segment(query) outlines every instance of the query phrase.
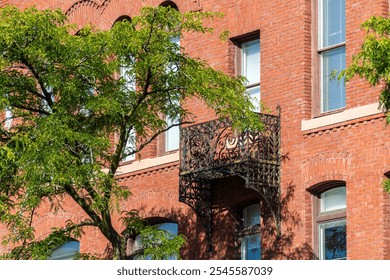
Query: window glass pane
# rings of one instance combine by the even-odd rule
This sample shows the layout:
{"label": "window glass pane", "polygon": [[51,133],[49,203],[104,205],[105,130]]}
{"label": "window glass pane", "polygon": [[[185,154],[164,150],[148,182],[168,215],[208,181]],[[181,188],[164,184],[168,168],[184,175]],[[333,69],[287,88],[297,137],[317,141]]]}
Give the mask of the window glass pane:
{"label": "window glass pane", "polygon": [[[41,101],[41,106],[43,110],[49,113],[52,113],[52,111],[47,100],[44,98],[42,98]],[[50,86],[46,86],[45,88],[47,93],[51,94],[50,95],[50,98],[53,103],[54,103],[54,101],[53,88]],[[41,94],[44,95],[43,91]]]}
{"label": "window glass pane", "polygon": [[176,223],[160,223],[162,224],[157,224],[156,226],[158,229],[163,230],[170,233],[175,236],[178,235],[178,224]]}
{"label": "window glass pane", "polygon": [[[92,111],[88,109],[87,110],[85,105],[87,101],[88,100],[84,100],[84,105],[81,106],[80,110],[80,114],[84,116],[85,117],[90,117],[92,115]],[[87,94],[90,95],[86,97],[88,98],[89,97],[93,97],[95,94],[95,89],[93,88],[89,88]]]}
{"label": "window glass pane", "polygon": [[[175,127],[171,127],[166,133],[166,151],[171,151],[179,149],[180,133],[180,127],[178,126],[173,126]],[[168,126],[179,122],[178,118],[174,119],[168,118],[166,119],[167,125]]]}
{"label": "window glass pane", "polygon": [[247,89],[247,93],[250,95],[251,101],[254,106],[255,107],[254,112],[260,112],[260,86],[256,86]]}
{"label": "window glass pane", "polygon": [[345,69],[346,65],[345,47],[342,47],[324,52],[321,54],[322,62],[322,112],[333,110],[345,107],[345,90],[344,79],[340,80],[339,81],[337,77],[341,70]]}
{"label": "window glass pane", "polygon": [[12,125],[13,119],[13,114],[11,109],[10,108],[6,108],[5,111],[5,117],[4,126],[6,129],[10,129]]}
{"label": "window glass pane", "polygon": [[242,76],[243,76],[248,80],[248,84],[251,84],[260,83],[260,42],[259,40],[255,40],[247,43],[242,44]]}
{"label": "window glass pane", "polygon": [[247,227],[255,225],[260,224],[260,205],[258,204],[253,204],[253,205],[246,207],[243,211],[244,227]]}
{"label": "window glass pane", "polygon": [[341,43],[345,41],[345,0],[319,0],[323,4],[319,6],[322,7],[322,27],[320,24],[320,28],[322,28],[322,42],[321,46],[326,47]]}
{"label": "window glass pane", "polygon": [[258,234],[254,234],[250,235],[245,235],[243,238],[241,248],[242,259],[245,260],[259,260],[261,256],[260,235]]}
{"label": "window glass pane", "polygon": [[61,246],[57,249],[53,251],[51,257],[48,258],[51,260],[69,260],[73,259],[76,254],[80,251],[80,243],[77,241],[69,241]]}
{"label": "window glass pane", "polygon": [[131,72],[131,68],[129,66],[125,67],[126,66],[121,66],[120,69],[120,75],[125,81],[125,85],[126,89],[130,91],[134,91],[136,87],[135,77],[134,73]]}
{"label": "window glass pane", "polygon": [[241,242],[241,259],[246,260],[259,260],[261,257],[261,253],[260,232],[250,232],[249,228],[260,224],[260,204],[254,204],[247,207],[243,210],[243,222],[244,230],[249,230],[249,233],[243,236]]}
{"label": "window glass pane", "polygon": [[346,243],[346,222],[344,219],[339,221],[332,222],[321,224],[319,225],[320,237],[320,245],[319,243],[320,251],[320,258],[326,260],[341,259],[345,259],[346,257],[347,244]]}
{"label": "window glass pane", "polygon": [[170,42],[175,44],[179,46],[180,46],[180,37],[179,36],[175,36],[170,38]]}
{"label": "window glass pane", "polygon": [[[165,150],[167,151],[171,151],[179,149],[180,133],[180,126],[175,126],[171,128],[165,133]],[[173,118],[166,117],[166,121],[168,127],[169,126],[173,124],[177,124],[180,120],[178,115],[177,117]],[[179,36],[175,36],[170,38],[171,43],[173,43],[179,46],[180,46],[180,38]],[[167,72],[175,72],[179,69],[173,64],[172,64],[168,66]],[[174,104],[179,104],[179,101],[173,100]]]}
{"label": "window glass pane", "polygon": [[[133,128],[130,132],[129,137],[126,144],[125,149],[125,154],[133,152],[136,148],[136,134],[134,129]],[[127,161],[134,160],[135,158],[135,154],[131,154],[129,155],[123,159],[123,161]]]}
{"label": "window glass pane", "polygon": [[346,207],[346,188],[344,187],[338,187],[340,188],[335,188],[327,191],[321,194],[320,204],[321,206],[321,212],[325,212],[332,211],[340,209],[345,209]]}

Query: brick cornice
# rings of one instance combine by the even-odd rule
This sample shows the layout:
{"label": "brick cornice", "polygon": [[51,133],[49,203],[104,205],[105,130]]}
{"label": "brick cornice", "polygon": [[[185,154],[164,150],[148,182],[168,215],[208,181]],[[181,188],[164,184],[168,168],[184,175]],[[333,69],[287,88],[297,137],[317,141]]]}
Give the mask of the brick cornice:
{"label": "brick cornice", "polygon": [[154,173],[168,172],[175,171],[179,172],[179,162],[177,161],[175,162],[171,162],[163,165],[155,166],[148,168],[127,173],[121,174],[119,174],[115,177],[117,178],[119,182],[124,181],[126,181],[134,177],[139,176],[146,176],[150,175]]}
{"label": "brick cornice", "polygon": [[384,119],[385,115],[381,109],[379,103],[373,103],[367,105],[361,106],[343,111],[315,118],[308,120],[302,120],[301,128],[304,135],[327,131],[339,128],[347,127],[352,125],[378,119]]}
{"label": "brick cornice", "polygon": [[358,119],[351,120],[317,128],[305,131],[303,135],[304,139],[311,137],[320,136],[324,134],[327,134],[340,131],[342,130],[354,128],[359,126],[362,125],[372,124],[380,122],[384,122],[386,117],[383,113],[379,114],[378,114],[360,118]]}

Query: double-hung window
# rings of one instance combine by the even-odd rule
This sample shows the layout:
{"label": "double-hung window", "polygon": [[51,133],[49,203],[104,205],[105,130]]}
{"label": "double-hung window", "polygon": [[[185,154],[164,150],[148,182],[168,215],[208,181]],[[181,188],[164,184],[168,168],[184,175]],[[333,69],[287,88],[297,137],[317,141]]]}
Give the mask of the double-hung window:
{"label": "double-hung window", "polygon": [[241,44],[241,75],[246,78],[246,82],[247,92],[250,96],[255,109],[254,112],[260,112],[260,39],[248,41]]}
{"label": "double-hung window", "polygon": [[318,53],[320,57],[320,90],[321,94],[320,99],[320,107],[321,113],[323,113],[343,108],[346,106],[346,101],[344,81],[337,78],[337,77],[341,70],[345,69],[346,65],[345,40],[346,36],[345,28],[346,24],[345,9],[345,0],[318,0],[318,38],[319,42],[318,47]]}
{"label": "double-hung window", "polygon": [[[166,131],[165,136],[165,150],[166,152],[173,151],[179,149],[180,131],[180,126],[176,125],[176,127],[171,125],[178,124],[180,120],[180,116],[178,115],[174,117],[166,117],[166,123],[167,127],[168,127],[172,126],[169,130]],[[170,39],[171,43],[175,44],[179,46],[180,46],[180,37],[176,36],[171,38]],[[170,65],[167,70],[168,71],[176,71],[177,69],[175,65]],[[179,104],[176,102],[174,102],[174,106],[175,105]],[[168,104],[169,107],[172,104]]]}
{"label": "double-hung window", "polygon": [[317,195],[315,206],[315,222],[317,241],[318,255],[319,259],[326,260],[332,260],[337,259],[339,260],[346,259],[347,249],[347,243],[346,236],[347,238],[346,223],[346,186],[341,186],[329,189]]}

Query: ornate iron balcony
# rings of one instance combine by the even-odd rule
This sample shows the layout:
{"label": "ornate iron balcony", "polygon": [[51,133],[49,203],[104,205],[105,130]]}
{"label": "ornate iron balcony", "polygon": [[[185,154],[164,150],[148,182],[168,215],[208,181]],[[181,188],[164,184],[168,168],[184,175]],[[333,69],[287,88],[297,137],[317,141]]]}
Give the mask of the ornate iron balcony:
{"label": "ornate iron balcony", "polygon": [[[279,173],[280,157],[279,153],[280,143],[280,117],[266,114],[260,114],[259,117],[264,125],[263,131],[244,131],[240,132],[233,130],[231,121],[227,120],[215,120],[187,127],[181,129],[180,142],[180,176],[192,175],[199,179],[211,180],[225,177],[235,175],[246,177],[246,182],[252,185],[246,187],[266,186],[270,187],[279,185]],[[258,174],[249,174],[250,170],[254,168],[259,171]]]}
{"label": "ornate iron balcony", "polygon": [[239,176],[245,180],[245,187],[254,189],[260,194],[277,221],[278,206],[275,200],[279,198],[280,150],[280,116],[264,114],[259,114],[260,119],[264,126],[262,131],[238,131],[233,129],[231,120],[215,120],[187,127],[181,129],[180,140],[180,167],[179,200],[191,206],[202,219],[210,242],[209,246],[211,251],[211,191],[210,184],[212,180],[232,176]]}

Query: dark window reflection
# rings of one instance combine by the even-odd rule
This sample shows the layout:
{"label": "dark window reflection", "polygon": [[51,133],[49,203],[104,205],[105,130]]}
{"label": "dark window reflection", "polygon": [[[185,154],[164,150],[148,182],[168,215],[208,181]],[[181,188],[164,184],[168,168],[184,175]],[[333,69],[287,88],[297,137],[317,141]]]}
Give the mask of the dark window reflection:
{"label": "dark window reflection", "polygon": [[340,259],[346,259],[346,226],[345,221],[334,222],[320,225],[323,244],[321,244],[323,247],[323,259],[329,260]]}

